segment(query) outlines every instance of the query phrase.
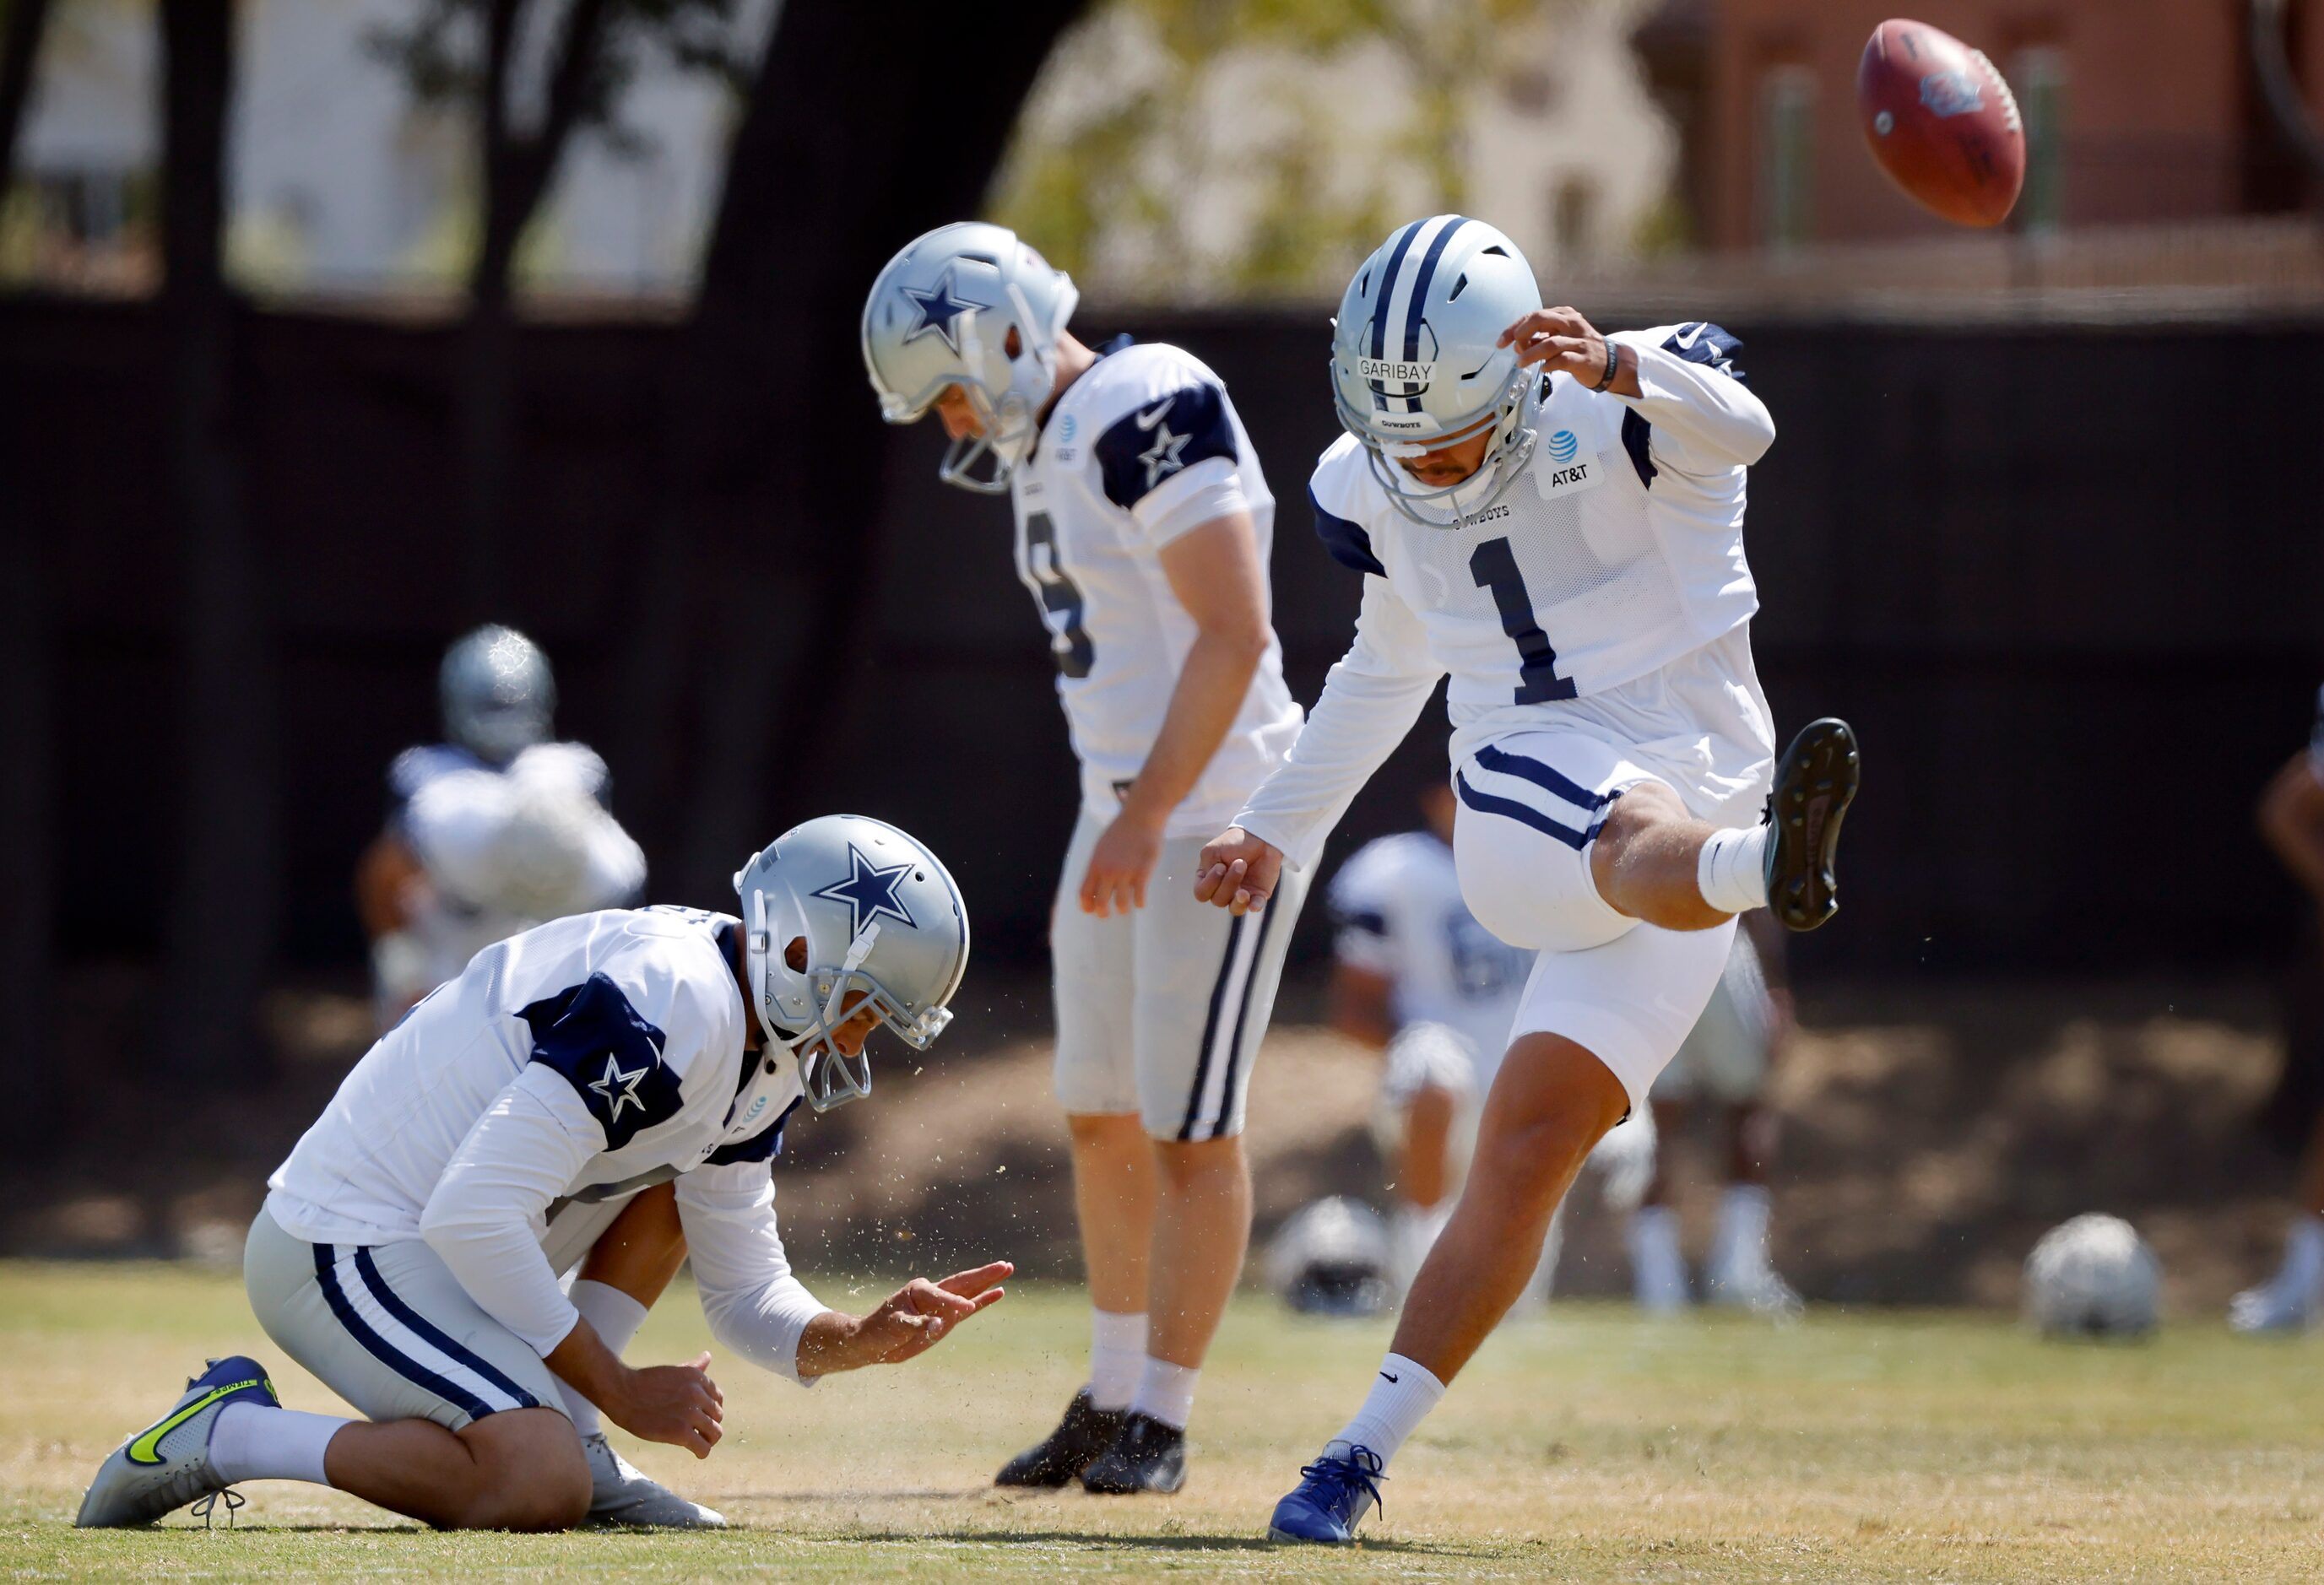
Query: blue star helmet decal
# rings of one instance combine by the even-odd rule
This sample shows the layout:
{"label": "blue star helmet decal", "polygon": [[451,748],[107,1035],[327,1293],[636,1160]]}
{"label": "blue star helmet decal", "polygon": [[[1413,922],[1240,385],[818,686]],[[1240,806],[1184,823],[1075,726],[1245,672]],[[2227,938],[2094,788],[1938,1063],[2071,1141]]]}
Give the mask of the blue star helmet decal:
{"label": "blue star helmet decal", "polygon": [[851,935],[860,935],[867,924],[884,915],[896,919],[908,927],[918,926],[898,894],[902,880],[914,866],[909,859],[886,869],[874,865],[852,842],[848,847],[851,874],[812,893],[812,897],[847,903],[852,912]]}
{"label": "blue star helmet decal", "polygon": [[961,351],[954,323],[962,313],[973,310],[976,304],[954,296],[954,270],[949,265],[927,291],[906,286],[900,289],[914,306],[916,319],[902,339],[906,345],[924,335],[936,334],[955,355]]}

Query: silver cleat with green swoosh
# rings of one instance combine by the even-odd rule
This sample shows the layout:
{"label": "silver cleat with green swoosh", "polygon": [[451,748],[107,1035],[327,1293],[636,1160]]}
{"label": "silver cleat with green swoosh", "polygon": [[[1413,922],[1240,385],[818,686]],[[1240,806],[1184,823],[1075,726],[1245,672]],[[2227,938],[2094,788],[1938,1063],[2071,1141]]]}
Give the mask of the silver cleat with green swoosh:
{"label": "silver cleat with green swoosh", "polygon": [[278,1397],[263,1368],[250,1358],[238,1356],[210,1361],[208,1370],[192,1380],[171,1413],[124,1443],[106,1460],[88,1489],[75,1522],[78,1527],[115,1527],[147,1524],[226,1486],[208,1460],[210,1433],[219,1412],[228,1404],[249,1401],[279,1407]]}

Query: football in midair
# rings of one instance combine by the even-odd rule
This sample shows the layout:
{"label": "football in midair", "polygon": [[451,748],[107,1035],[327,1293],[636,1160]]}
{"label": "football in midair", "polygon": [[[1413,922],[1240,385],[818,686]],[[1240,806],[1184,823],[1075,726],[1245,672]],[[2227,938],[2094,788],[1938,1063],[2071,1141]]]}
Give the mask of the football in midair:
{"label": "football in midair", "polygon": [[1856,88],[1865,135],[1877,163],[1904,193],[1939,217],[1967,226],[1993,226],[2005,219],[2020,194],[2027,161],[2022,119],[2011,89],[1984,53],[1932,27],[1907,19],[1882,23],[1868,41],[1859,64]]}

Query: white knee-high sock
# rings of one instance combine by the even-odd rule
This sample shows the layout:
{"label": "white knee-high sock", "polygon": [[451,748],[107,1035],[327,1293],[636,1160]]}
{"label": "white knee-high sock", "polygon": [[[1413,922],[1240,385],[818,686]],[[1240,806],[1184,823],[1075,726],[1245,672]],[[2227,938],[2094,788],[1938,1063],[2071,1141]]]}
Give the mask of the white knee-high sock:
{"label": "white knee-high sock", "polygon": [[1443,1397],[1446,1387],[1429,1369],[1406,1356],[1391,1352],[1385,1357],[1364,1403],[1351,1421],[1333,1438],[1333,1442],[1366,1449],[1379,1456],[1384,1466],[1393,1459],[1404,1442]]}
{"label": "white knee-high sock", "polygon": [[324,1462],[327,1444],[341,1428],[352,1423],[348,1418],[290,1410],[252,1403],[236,1403],[221,1410],[212,1426],[208,1453],[212,1464],[228,1483],[277,1478],[328,1486]]}
{"label": "white knee-high sock", "polygon": [[1704,902],[1719,911],[1736,914],[1767,906],[1768,898],[1765,869],[1769,827],[1761,825],[1747,828],[1730,828],[1715,831],[1705,842],[1698,858],[1698,887]]}
{"label": "white knee-high sock", "polygon": [[1120,1412],[1130,1407],[1147,1362],[1148,1317],[1145,1313],[1115,1313],[1093,1308],[1089,1387],[1093,1407],[1102,1411]]}
{"label": "white knee-high sock", "polygon": [[1716,1279],[1729,1280],[1768,1267],[1767,1241],[1772,1203],[1766,1186],[1731,1183],[1721,1194],[1708,1269]]}
{"label": "white knee-high sock", "polygon": [[1650,1313],[1665,1313],[1683,1308],[1688,1302],[1687,1280],[1675,1211],[1668,1206],[1650,1204],[1633,1212],[1627,1230],[1637,1304]]}
{"label": "white knee-high sock", "polygon": [[[647,1317],[648,1307],[622,1290],[587,1278],[575,1281],[568,1295],[576,1309],[617,1359],[624,1352]],[[602,1418],[597,1406],[560,1378],[558,1390],[577,1434],[586,1437],[602,1432]]]}
{"label": "white knee-high sock", "polygon": [[1133,1412],[1145,1414],[1181,1432],[1188,1423],[1201,1373],[1200,1368],[1185,1367],[1149,1356],[1146,1358],[1131,1405]]}

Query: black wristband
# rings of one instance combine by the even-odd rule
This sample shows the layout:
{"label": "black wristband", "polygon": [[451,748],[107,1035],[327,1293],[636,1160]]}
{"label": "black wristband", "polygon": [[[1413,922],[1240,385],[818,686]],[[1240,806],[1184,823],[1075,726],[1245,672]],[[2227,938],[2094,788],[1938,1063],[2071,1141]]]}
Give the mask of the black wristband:
{"label": "black wristband", "polygon": [[1593,392],[1603,392],[1609,389],[1616,377],[1619,365],[1619,355],[1618,346],[1608,338],[1601,337],[1601,344],[1605,349],[1606,360],[1605,368],[1599,381],[1591,388]]}

